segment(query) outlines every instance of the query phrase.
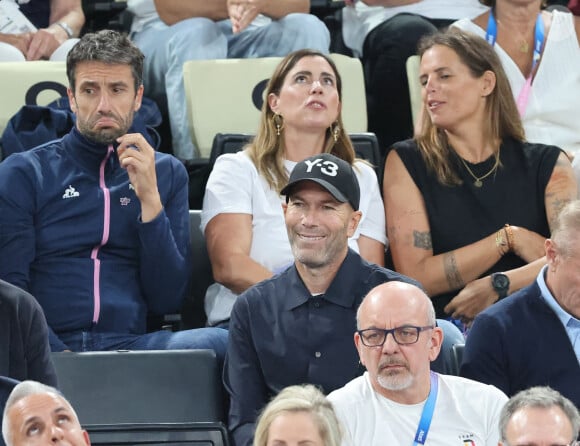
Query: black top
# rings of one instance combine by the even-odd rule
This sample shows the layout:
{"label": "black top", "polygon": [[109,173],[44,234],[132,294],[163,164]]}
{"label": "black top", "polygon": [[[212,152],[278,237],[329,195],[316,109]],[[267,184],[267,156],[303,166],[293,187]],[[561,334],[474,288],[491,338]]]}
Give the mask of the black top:
{"label": "black top", "polygon": [[229,426],[234,446],[251,446],[256,420],[259,412],[271,398],[286,386],[305,383],[315,384],[328,394],[363,373],[353,339],[356,328],[356,312],[364,296],[377,285],[394,280],[419,285],[415,281],[385,268],[367,262],[350,249],[331,284],[323,295],[313,297],[304,284],[294,264],[283,272],[248,289],[237,298],[231,314],[228,349],[224,373],[224,383],[230,397]]}
{"label": "black top", "polygon": [[[0,376],[0,413],[3,413],[8,398],[12,390],[18,383],[18,381],[8,377]],[[5,446],[4,440],[0,434],[0,446]]]}
{"label": "black top", "polygon": [[[473,178],[454,151],[451,162],[463,184],[458,186],[448,186],[440,184],[434,172],[428,170],[416,144],[412,139],[395,144],[394,148],[423,196],[429,221],[434,255],[444,253],[473,243],[497,231],[506,223],[528,229],[546,237],[550,236],[545,206],[545,190],[560,152],[560,148],[538,144],[522,143],[508,138],[500,147],[500,165],[495,173],[482,180],[482,187],[475,187]],[[480,277],[499,271],[505,271],[522,266],[526,263],[514,254],[506,254],[491,268]],[[443,308],[459,291],[454,291],[432,297],[438,317],[446,317]],[[494,156],[474,165],[464,160],[474,174],[479,178],[491,170],[495,162]]]}
{"label": "black top", "polygon": [[37,28],[46,28],[49,26],[50,8],[50,0],[31,0],[27,3],[19,4],[20,10]]}
{"label": "black top", "polygon": [[31,295],[23,290],[4,281],[0,280],[0,375],[9,377],[19,380],[35,380],[51,386],[57,386],[57,381],[55,371],[51,359],[48,337],[48,330],[46,321],[41,307]]}

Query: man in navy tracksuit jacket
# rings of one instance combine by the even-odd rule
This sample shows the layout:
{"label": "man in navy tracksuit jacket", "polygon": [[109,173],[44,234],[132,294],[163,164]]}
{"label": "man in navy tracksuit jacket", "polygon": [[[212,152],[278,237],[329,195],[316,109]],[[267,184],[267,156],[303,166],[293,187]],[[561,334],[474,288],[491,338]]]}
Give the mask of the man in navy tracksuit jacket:
{"label": "man in navy tracksuit jacket", "polygon": [[145,334],[147,311],[161,314],[178,310],[185,293],[191,268],[188,207],[188,177],[183,165],[171,156],[155,152],[145,137],[138,133],[128,133],[135,111],[141,106],[143,54],[124,36],[111,30],[85,35],[69,54],[66,67],[70,85],[68,96],[77,120],[76,127],[65,137],[28,151],[10,156],[0,166],[0,277],[30,292],[43,307],[50,329],[49,335],[52,351],[75,350],[214,348],[219,358],[224,355],[228,332],[218,329],[200,329],[172,333],[167,331]]}

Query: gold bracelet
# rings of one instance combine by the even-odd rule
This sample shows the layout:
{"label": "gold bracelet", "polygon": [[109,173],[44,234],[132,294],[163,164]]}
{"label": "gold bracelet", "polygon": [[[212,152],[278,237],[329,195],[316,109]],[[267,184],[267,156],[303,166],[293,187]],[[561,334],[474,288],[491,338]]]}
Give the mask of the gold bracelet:
{"label": "gold bracelet", "polygon": [[508,252],[513,252],[515,248],[513,229],[510,225],[506,223],[504,227],[507,237]]}
{"label": "gold bracelet", "polygon": [[[509,250],[509,245],[507,241],[505,240],[503,236],[504,228],[502,228],[496,232],[495,243],[498,250],[501,256],[505,255]],[[508,247],[507,251],[506,247]]]}

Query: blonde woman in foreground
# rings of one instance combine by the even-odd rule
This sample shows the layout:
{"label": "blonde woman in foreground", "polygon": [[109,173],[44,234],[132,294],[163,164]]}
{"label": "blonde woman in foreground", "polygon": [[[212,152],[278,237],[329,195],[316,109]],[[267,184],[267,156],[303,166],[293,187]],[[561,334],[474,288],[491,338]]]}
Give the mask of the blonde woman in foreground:
{"label": "blonde woman in foreground", "polygon": [[314,385],[307,385],[301,386],[297,385],[285,388],[266,406],[259,419],[255,433],[254,446],[269,446],[276,445],[295,446],[306,444],[313,446],[340,446],[342,437],[341,428],[331,404],[321,392]]}

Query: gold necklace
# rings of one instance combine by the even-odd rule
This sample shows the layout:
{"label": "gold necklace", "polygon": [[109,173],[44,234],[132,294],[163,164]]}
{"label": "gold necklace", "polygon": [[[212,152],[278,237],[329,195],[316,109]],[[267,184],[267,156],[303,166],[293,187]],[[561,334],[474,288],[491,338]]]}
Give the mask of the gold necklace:
{"label": "gold necklace", "polygon": [[500,159],[499,155],[499,151],[498,151],[495,162],[491,170],[484,174],[483,176],[477,177],[469,167],[460,155],[459,158],[466,169],[475,181],[473,183],[475,187],[479,188],[483,186],[482,180],[488,177],[495,172],[499,165],[499,161]]}
{"label": "gold necklace", "polygon": [[[522,53],[526,54],[529,52],[530,46],[528,41],[529,40],[525,38],[525,35],[518,31],[519,37],[514,40],[518,40],[517,43],[519,45],[518,50]],[[505,29],[507,29],[506,28],[500,20],[496,18],[497,23]]]}

